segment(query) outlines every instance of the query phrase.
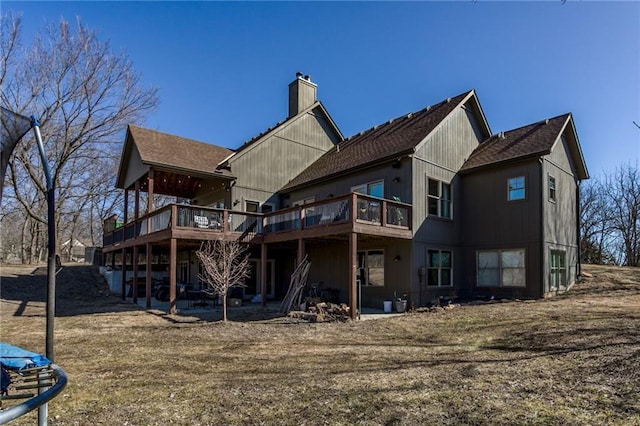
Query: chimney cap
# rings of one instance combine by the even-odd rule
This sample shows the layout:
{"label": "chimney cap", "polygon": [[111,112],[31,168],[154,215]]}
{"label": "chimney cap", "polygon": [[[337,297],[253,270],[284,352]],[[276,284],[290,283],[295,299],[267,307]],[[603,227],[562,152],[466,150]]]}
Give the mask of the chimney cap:
{"label": "chimney cap", "polygon": [[297,72],[296,73],[296,77],[299,78],[303,76],[303,73],[299,71]]}

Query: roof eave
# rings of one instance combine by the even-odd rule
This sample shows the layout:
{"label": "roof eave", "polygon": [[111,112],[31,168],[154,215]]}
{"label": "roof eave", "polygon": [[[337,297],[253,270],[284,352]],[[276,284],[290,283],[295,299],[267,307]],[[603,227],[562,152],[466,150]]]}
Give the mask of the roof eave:
{"label": "roof eave", "polygon": [[507,165],[512,164],[528,161],[534,159],[540,159],[542,156],[549,155],[552,151],[549,149],[529,154],[514,158],[511,158],[499,161],[484,164],[470,168],[463,168],[459,170],[459,173],[464,175],[467,174],[473,174],[473,173],[488,169],[497,168]]}
{"label": "roof eave", "polygon": [[327,180],[335,179],[347,175],[352,174],[353,172],[365,170],[371,168],[390,162],[395,161],[403,157],[412,155],[416,152],[413,148],[408,150],[402,151],[375,161],[359,165],[327,175],[324,175],[318,178],[289,187],[286,185],[278,192],[285,193],[291,192],[317,184]]}

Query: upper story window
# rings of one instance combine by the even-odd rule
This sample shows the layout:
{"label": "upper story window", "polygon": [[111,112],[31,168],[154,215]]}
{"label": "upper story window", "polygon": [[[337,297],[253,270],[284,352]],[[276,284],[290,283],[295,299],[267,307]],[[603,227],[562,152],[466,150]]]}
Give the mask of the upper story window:
{"label": "upper story window", "polygon": [[548,191],[549,201],[554,202],[556,202],[556,181],[555,177],[551,176],[548,176]]}
{"label": "upper story window", "polygon": [[356,192],[361,194],[368,195],[380,198],[384,198],[384,187],[382,179],[381,181],[377,181],[355,186],[351,188],[352,192]]}
{"label": "upper story window", "polygon": [[525,199],[525,176],[517,176],[519,177],[509,178],[508,181],[508,201],[522,200]]}
{"label": "upper story window", "polygon": [[245,212],[251,212],[255,213],[258,212],[259,208],[259,202],[253,201],[247,201],[249,200],[245,201]]}
{"label": "upper story window", "polygon": [[428,214],[431,215],[451,219],[452,217],[452,202],[451,185],[447,183],[429,178],[428,181]]}

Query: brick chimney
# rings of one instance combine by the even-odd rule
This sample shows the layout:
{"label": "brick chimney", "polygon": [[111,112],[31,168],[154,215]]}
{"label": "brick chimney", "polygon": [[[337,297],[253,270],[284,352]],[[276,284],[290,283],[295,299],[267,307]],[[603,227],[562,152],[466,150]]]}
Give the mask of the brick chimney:
{"label": "brick chimney", "polygon": [[298,72],[294,81],[289,84],[289,118],[294,116],[311,106],[317,99],[317,85],[311,81],[309,74],[303,77],[302,73]]}

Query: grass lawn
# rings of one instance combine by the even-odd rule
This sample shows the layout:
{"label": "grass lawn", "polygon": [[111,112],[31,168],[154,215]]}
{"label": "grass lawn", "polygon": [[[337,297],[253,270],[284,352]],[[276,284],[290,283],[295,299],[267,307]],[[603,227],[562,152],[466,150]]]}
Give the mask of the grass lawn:
{"label": "grass lawn", "polygon": [[[232,307],[228,324],[188,315],[171,316],[141,309],[110,296],[95,269],[85,266],[67,266],[58,276],[57,315],[55,325],[55,360],[69,375],[69,385],[49,406],[50,425],[260,425],[379,425],[449,424],[498,425],[529,424],[589,425],[598,424],[640,425],[640,269],[588,266],[584,268],[594,276],[556,298],[536,301],[503,301],[368,321],[322,324],[311,324],[270,317],[234,318]],[[0,340],[44,354],[44,289],[47,278],[26,267],[1,267]],[[34,425],[37,418],[35,411],[11,424]]]}

